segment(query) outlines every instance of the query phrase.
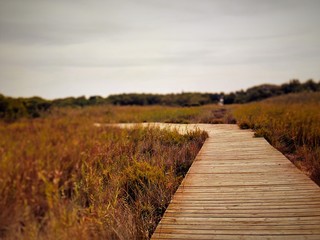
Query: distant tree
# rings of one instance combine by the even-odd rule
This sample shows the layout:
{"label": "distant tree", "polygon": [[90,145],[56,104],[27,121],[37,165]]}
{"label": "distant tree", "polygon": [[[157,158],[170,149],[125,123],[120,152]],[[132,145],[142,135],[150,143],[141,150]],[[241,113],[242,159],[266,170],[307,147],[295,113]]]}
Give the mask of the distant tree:
{"label": "distant tree", "polygon": [[43,99],[39,97],[31,97],[33,98],[28,98],[22,99],[22,101],[24,105],[27,110],[29,116],[34,118],[36,117],[40,117],[41,113],[47,111],[51,106],[51,102]]}
{"label": "distant tree", "polygon": [[54,106],[61,107],[74,106],[75,98],[73,97],[67,97],[69,98],[56,99],[52,101],[52,103]]}
{"label": "distant tree", "polygon": [[75,97],[73,104],[77,106],[83,107],[89,104],[88,103],[88,102],[85,96],[81,96],[76,98]]}
{"label": "distant tree", "polygon": [[88,105],[97,105],[104,104],[105,102],[104,98],[100,96],[90,96],[87,102]]}
{"label": "distant tree", "polygon": [[234,104],[235,103],[246,103],[247,101],[247,99],[246,92],[243,90],[239,91],[238,90],[235,94]]}
{"label": "distant tree", "polygon": [[246,102],[256,101],[260,100],[281,94],[281,90],[279,86],[275,85],[268,84],[265,84],[261,85],[247,89],[246,94]]}
{"label": "distant tree", "polygon": [[27,117],[28,115],[27,109],[25,107],[22,100],[21,99],[7,98],[5,98],[1,105],[5,107],[2,110],[1,116],[5,121],[10,122],[11,122],[23,117]]}
{"label": "distant tree", "polygon": [[213,93],[209,94],[209,102],[212,103],[217,103],[219,102],[221,97],[223,97],[224,94],[222,93],[218,94],[216,93]]}
{"label": "distant tree", "polygon": [[313,92],[318,90],[319,84],[318,84],[311,79],[309,79],[309,80],[302,84],[302,87],[304,91],[313,91]]}
{"label": "distant tree", "polygon": [[227,94],[225,94],[224,97],[224,104],[231,104],[235,103],[236,94],[232,92],[233,93]]}
{"label": "distant tree", "polygon": [[281,89],[284,93],[288,94],[286,93],[291,93],[300,92],[301,90],[301,84],[299,80],[295,79],[292,80],[288,83],[283,84],[281,85]]}

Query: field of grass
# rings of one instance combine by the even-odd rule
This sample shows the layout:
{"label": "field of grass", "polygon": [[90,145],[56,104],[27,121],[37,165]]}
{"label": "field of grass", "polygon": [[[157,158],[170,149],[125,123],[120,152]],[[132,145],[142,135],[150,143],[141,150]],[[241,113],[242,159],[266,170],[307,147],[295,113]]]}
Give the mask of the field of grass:
{"label": "field of grass", "polygon": [[[52,114],[44,118],[29,120],[21,120],[10,124],[0,123],[0,224],[0,239],[147,239],[154,230],[169,201],[208,135],[199,131],[191,132],[185,135],[181,135],[174,131],[138,128],[132,129],[123,129],[107,127],[96,128],[91,124],[96,120],[93,112],[101,109],[76,110],[68,109]],[[108,119],[111,110],[106,109],[100,120]]]}
{"label": "field of grass", "polygon": [[94,106],[82,108],[59,108],[53,109],[50,115],[64,117],[68,116],[71,118],[84,118],[92,123],[96,122],[107,123],[128,123],[151,122],[187,123],[236,123],[230,112],[230,106],[207,105],[196,107],[185,107],[151,106],[115,106],[107,105],[105,106]]}
{"label": "field of grass", "polygon": [[83,108],[54,108],[46,116],[36,119],[22,119],[9,124],[0,121],[0,238],[7,239],[131,239],[148,239],[154,230],[172,196],[202,145],[206,137],[205,133],[198,131],[182,135],[177,132],[152,128],[121,129],[109,127],[95,128],[93,123],[143,122],[204,123],[235,123],[235,118],[240,127],[254,129],[256,136],[263,136],[320,185],[320,93],[301,93],[277,97],[249,104],[224,106],[208,105],[197,107],[131,106],[91,106]]}
{"label": "field of grass", "polygon": [[301,93],[271,98],[265,101],[241,105],[237,105],[233,110],[233,114],[241,128],[251,128],[255,130],[256,136],[263,136],[274,146],[287,156],[293,163],[305,172],[316,182],[320,185],[320,93]]}

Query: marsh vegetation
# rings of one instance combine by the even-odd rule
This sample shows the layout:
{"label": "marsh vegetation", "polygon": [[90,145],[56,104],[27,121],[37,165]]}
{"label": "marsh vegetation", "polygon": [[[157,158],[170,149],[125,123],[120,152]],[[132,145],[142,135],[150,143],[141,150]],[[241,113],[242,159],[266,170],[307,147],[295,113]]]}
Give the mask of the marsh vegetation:
{"label": "marsh vegetation", "polygon": [[71,238],[84,239],[148,239],[154,230],[169,202],[206,138],[207,134],[198,130],[182,135],[175,131],[146,128],[121,129],[113,127],[94,128],[93,123],[144,122],[200,123],[237,123],[240,127],[253,129],[257,137],[263,136],[274,146],[282,152],[297,166],[309,175],[315,182],[320,183],[320,93],[304,92],[275,97],[252,103],[220,106],[210,105],[186,107],[172,106],[123,106],[103,105],[80,107],[53,107],[34,118],[20,116],[12,121],[0,121],[0,210],[0,239],[67,239]]}
{"label": "marsh vegetation", "polygon": [[109,127],[95,128],[88,118],[82,115],[77,115],[72,110],[40,119],[22,120],[10,124],[0,123],[0,152],[1,156],[0,163],[1,172],[0,177],[0,239],[148,239],[153,231],[165,209],[207,136],[204,132],[196,131],[182,135],[175,131],[163,130],[155,128],[146,128],[122,129]]}

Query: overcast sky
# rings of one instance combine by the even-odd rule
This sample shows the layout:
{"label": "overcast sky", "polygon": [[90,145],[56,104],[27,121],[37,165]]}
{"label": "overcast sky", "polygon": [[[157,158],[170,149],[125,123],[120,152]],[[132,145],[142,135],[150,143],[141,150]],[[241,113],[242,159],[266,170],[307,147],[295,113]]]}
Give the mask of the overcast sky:
{"label": "overcast sky", "polygon": [[94,0],[54,0],[0,0],[0,93],[12,96],[39,96],[50,98],[86,95],[100,95],[105,96],[112,93],[133,92],[153,92],[162,93],[187,91],[218,92],[223,91],[228,92],[263,83],[282,83],[294,78],[298,78],[303,81],[310,78],[320,80],[320,0],[220,0]]}

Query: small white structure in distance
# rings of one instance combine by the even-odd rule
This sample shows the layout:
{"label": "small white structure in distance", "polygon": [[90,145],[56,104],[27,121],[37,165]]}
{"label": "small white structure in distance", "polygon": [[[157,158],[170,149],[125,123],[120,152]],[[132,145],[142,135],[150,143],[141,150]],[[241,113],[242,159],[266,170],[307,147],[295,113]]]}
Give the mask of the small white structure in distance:
{"label": "small white structure in distance", "polygon": [[218,103],[219,106],[223,106],[224,104],[224,98],[222,97],[220,97],[220,99]]}

